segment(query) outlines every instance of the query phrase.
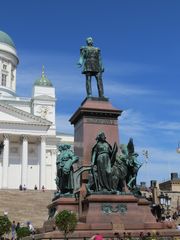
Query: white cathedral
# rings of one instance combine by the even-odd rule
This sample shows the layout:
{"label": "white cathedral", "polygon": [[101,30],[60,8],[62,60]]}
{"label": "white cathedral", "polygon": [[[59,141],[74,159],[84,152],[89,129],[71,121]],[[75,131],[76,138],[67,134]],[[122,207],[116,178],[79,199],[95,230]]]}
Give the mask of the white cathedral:
{"label": "white cathedral", "polygon": [[4,146],[3,150],[0,155],[0,189],[17,189],[20,185],[25,186],[29,189],[33,189],[36,184],[39,189],[41,189],[43,185],[46,189],[55,189],[56,166],[57,146],[58,140],[73,143],[73,136],[69,135],[63,134],[57,136],[56,132],[55,111],[55,101],[56,103],[55,89],[50,81],[45,75],[43,69],[41,78],[36,81],[33,86],[32,96],[31,98],[16,96],[16,69],[19,61],[14,43],[10,37],[4,32],[0,31],[0,142],[3,142]]}

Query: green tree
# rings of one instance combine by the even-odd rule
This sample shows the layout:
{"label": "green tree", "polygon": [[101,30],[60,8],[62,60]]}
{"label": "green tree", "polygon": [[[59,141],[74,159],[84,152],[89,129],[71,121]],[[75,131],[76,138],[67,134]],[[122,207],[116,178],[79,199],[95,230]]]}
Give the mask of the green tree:
{"label": "green tree", "polygon": [[64,210],[60,212],[55,216],[55,221],[56,225],[60,231],[62,231],[64,235],[65,239],[67,239],[67,234],[70,233],[74,232],[75,229],[77,224],[77,217],[75,213],[71,211],[65,210]]}
{"label": "green tree", "polygon": [[20,239],[24,237],[28,236],[32,233],[31,232],[28,227],[21,227],[17,230],[16,235],[17,233],[17,238]]}
{"label": "green tree", "polygon": [[11,223],[7,216],[0,216],[0,237],[4,235],[6,232],[6,234],[10,232],[11,228]]}

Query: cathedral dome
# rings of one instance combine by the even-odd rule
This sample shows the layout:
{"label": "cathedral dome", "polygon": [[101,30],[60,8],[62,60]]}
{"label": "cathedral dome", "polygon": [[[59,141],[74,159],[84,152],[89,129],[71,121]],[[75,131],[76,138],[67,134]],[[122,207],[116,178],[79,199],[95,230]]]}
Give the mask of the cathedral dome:
{"label": "cathedral dome", "polygon": [[7,96],[7,93],[9,96],[9,94],[14,96],[14,95],[16,91],[16,69],[19,62],[19,61],[16,50],[15,45],[13,41],[9,35],[2,31],[0,31],[0,89],[0,95],[3,96]]}
{"label": "cathedral dome", "polygon": [[41,78],[36,80],[34,84],[35,86],[39,86],[52,87],[53,86],[51,82],[45,75],[44,71],[44,67],[43,65]]}
{"label": "cathedral dome", "polygon": [[8,45],[14,48],[15,48],[15,45],[13,41],[9,35],[2,31],[0,31],[0,43],[3,43]]}

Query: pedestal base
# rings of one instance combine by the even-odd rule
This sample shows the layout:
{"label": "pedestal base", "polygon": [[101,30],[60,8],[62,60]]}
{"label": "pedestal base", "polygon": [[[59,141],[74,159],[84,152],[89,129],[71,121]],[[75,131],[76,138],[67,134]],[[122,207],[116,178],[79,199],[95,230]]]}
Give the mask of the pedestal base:
{"label": "pedestal base", "polygon": [[[169,222],[157,223],[150,210],[149,203],[145,198],[137,198],[132,195],[92,195],[87,197],[87,199],[83,201],[83,216],[85,217],[80,217],[78,224],[75,231],[67,237],[70,239],[75,239],[84,240],[85,238],[89,238],[98,233],[102,234],[105,238],[114,238],[118,233],[121,238],[130,236],[135,237],[139,237],[141,232],[145,237],[148,234],[167,237],[176,237],[174,236],[180,237],[180,233],[179,230],[173,229],[167,229],[169,228],[173,228],[173,222]],[[34,237],[37,239],[63,239],[63,233],[56,230],[54,218],[45,222],[43,228],[43,233],[39,234]],[[71,210],[78,213],[78,205],[76,199],[72,198],[62,198],[55,201],[47,207],[56,207],[57,211],[61,211],[65,209]]]}
{"label": "pedestal base", "polygon": [[[57,213],[62,211],[65,210],[73,211],[73,212],[77,213],[77,217],[78,216],[79,208],[79,202],[73,197],[62,197],[58,199],[57,199],[47,206],[48,209],[54,211],[54,213]],[[43,230],[44,232],[53,231],[55,227],[55,220],[53,216],[52,218],[44,222],[43,226]]]}
{"label": "pedestal base", "polygon": [[100,226],[105,224],[110,225],[112,229],[117,230],[153,229],[159,229],[163,228],[162,223],[157,223],[155,218],[152,214],[150,209],[149,202],[144,198],[137,198],[132,195],[92,195],[87,197],[87,199],[83,201],[83,212],[81,220],[88,224],[93,224],[94,228],[95,225]]}

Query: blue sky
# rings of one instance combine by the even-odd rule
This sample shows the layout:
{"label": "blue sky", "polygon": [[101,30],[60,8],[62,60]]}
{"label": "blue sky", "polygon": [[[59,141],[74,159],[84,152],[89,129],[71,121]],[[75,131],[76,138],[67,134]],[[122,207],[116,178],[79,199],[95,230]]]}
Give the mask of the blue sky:
{"label": "blue sky", "polygon": [[[180,156],[176,152],[177,145],[180,140],[180,97],[179,93],[180,82],[180,0],[153,0],[149,1],[139,0],[93,0],[89,1],[83,0],[33,0],[29,1],[18,0],[10,2],[1,0],[1,10],[0,30],[9,34],[15,43],[20,61],[17,72],[17,94],[21,96],[31,96],[32,86],[35,80],[40,77],[42,65],[44,64],[46,74],[56,88],[57,102],[57,129],[62,132],[73,133],[73,129],[68,120],[85,97],[85,81],[80,69],[76,66],[79,56],[79,47],[85,44],[85,39],[91,35],[94,39],[94,45],[101,48],[103,63],[105,67],[104,82],[105,94],[116,108],[124,110],[119,122],[120,139],[121,143],[127,143],[129,138],[133,137],[136,149],[140,155],[139,160],[144,161],[142,150],[147,149],[149,153],[149,158],[139,171],[138,181],[149,181],[154,178],[159,181],[169,178],[171,172],[180,172]],[[94,94],[96,94],[95,80],[93,80]]]}

